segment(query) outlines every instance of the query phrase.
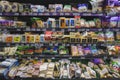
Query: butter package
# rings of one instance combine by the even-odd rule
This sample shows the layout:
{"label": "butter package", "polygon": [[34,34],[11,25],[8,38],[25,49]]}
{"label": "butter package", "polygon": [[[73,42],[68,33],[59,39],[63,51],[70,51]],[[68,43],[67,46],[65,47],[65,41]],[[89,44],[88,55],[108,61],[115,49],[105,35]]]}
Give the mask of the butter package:
{"label": "butter package", "polygon": [[42,28],[44,27],[44,24],[42,20],[36,20],[37,26],[37,27]]}
{"label": "butter package", "polygon": [[0,12],[3,12],[4,10],[4,6],[0,1]]}
{"label": "butter package", "polygon": [[24,11],[23,6],[24,5],[19,3],[18,6],[19,9],[17,10],[21,13]]}
{"label": "butter package", "polygon": [[76,28],[80,28],[81,27],[80,22],[80,16],[75,16],[75,26]]}
{"label": "butter package", "polygon": [[18,12],[19,7],[18,9],[18,3],[14,2],[14,4],[13,2],[11,6],[12,8],[12,12]]}
{"label": "butter package", "polygon": [[31,12],[31,4],[23,4],[23,12],[27,13]]}
{"label": "butter package", "polygon": [[68,18],[66,18],[66,27],[67,29],[70,25],[70,19]]}
{"label": "butter package", "polygon": [[119,42],[120,40],[120,32],[116,32],[116,38]]}
{"label": "butter package", "polygon": [[45,36],[46,35],[42,34],[40,36],[40,42],[45,42]]}
{"label": "butter package", "polygon": [[66,28],[66,18],[64,17],[60,17],[59,21],[60,19],[60,28]]}
{"label": "butter package", "polygon": [[78,4],[78,8],[79,12],[87,12],[88,8],[87,10],[87,5],[85,4]]}
{"label": "butter package", "polygon": [[70,18],[70,26],[68,27],[72,28],[75,28],[75,19],[74,18]]}
{"label": "butter package", "polygon": [[59,20],[55,20],[55,22],[56,26],[55,24],[56,28],[59,28],[60,27],[59,23],[60,25]]}
{"label": "butter package", "polygon": [[30,43],[34,43],[35,41],[35,35],[31,35],[30,38]]}
{"label": "butter package", "polygon": [[31,11],[34,12],[38,12],[38,9],[39,5],[31,5]]}
{"label": "butter package", "polygon": [[110,31],[109,31],[105,33],[106,40],[109,41],[114,41],[114,33]]}
{"label": "butter package", "polygon": [[49,4],[49,11],[51,12],[55,12],[55,4]]}
{"label": "butter package", "polygon": [[30,43],[31,39],[31,36],[29,35],[25,35],[25,41],[26,43]]}
{"label": "butter package", "polygon": [[38,43],[40,42],[40,35],[35,35],[35,42]]}
{"label": "butter package", "polygon": [[57,27],[55,25],[55,19],[54,18],[50,18],[46,21],[48,22],[48,27],[50,28],[54,27],[53,28]]}
{"label": "butter package", "polygon": [[20,43],[21,41],[21,36],[19,35],[14,35],[13,42],[16,43]]}
{"label": "butter package", "polygon": [[52,33],[54,32],[50,31],[46,31],[45,34],[45,41],[50,41],[52,38]]}
{"label": "butter package", "polygon": [[5,42],[8,43],[12,43],[13,41],[13,36],[11,35],[7,35],[5,38]]}
{"label": "butter package", "polygon": [[55,12],[62,12],[63,8],[63,5],[61,4],[55,4]]}
{"label": "butter package", "polygon": [[80,56],[78,54],[78,50],[77,46],[71,46],[71,50],[72,56]]}
{"label": "butter package", "polygon": [[65,5],[63,10],[65,11],[63,12],[71,12],[71,5]]}
{"label": "butter package", "polygon": [[1,4],[3,4],[3,8],[4,10],[2,11],[7,12],[11,12],[12,7],[11,6],[9,2],[7,1],[1,1]]}

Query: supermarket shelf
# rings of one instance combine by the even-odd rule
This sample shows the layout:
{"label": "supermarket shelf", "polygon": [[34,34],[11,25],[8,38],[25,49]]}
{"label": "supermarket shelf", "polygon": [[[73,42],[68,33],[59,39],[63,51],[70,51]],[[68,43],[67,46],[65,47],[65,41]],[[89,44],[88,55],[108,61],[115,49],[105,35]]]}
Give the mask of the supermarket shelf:
{"label": "supermarket shelf", "polygon": [[48,43],[50,42],[46,43],[42,42],[38,43],[10,43],[0,42],[0,47],[4,47],[9,46],[7,47],[16,46],[60,46],[60,45],[69,47],[70,46],[108,46],[115,45],[120,46],[120,42],[114,41],[112,42],[104,42],[90,43],[58,43],[60,42],[52,43],[53,42]]}
{"label": "supermarket shelf", "polygon": [[104,46],[107,45],[103,42],[93,43],[10,43],[0,42],[0,47],[2,47],[6,46],[4,47],[9,46],[7,47],[12,46],[59,46],[60,45],[69,47],[70,46],[76,46],[74,45],[79,46],[98,46],[96,45],[100,46]]}
{"label": "supermarket shelf", "polygon": [[120,55],[108,55],[106,54],[94,55],[91,54],[83,56],[78,56],[64,55],[46,55],[40,54],[42,55],[0,55],[0,59],[14,58],[17,59],[44,59],[42,58],[47,59],[62,59],[60,58],[64,59],[68,58],[66,59],[75,59],[79,60],[84,59],[89,59],[98,58],[109,59],[116,58],[120,57]]}
{"label": "supermarket shelf", "polygon": [[4,13],[0,13],[0,16],[104,16],[104,14],[102,13],[86,13],[72,12],[49,12],[35,13],[28,13],[30,12],[26,13],[8,13],[2,12]]}
{"label": "supermarket shelf", "polygon": [[42,32],[51,30],[49,31],[56,31],[69,32],[70,31],[75,32],[79,31],[77,32],[84,31],[112,31],[119,32],[120,30],[120,28],[16,28],[18,27],[14,28],[16,27],[7,28],[3,27],[5,28],[1,27],[0,30],[1,31],[8,31],[13,32],[11,31],[16,32],[28,32],[26,31],[40,32],[41,31]]}
{"label": "supermarket shelf", "polygon": [[105,78],[102,79],[98,79],[100,78],[96,79],[84,79],[80,78],[76,79],[49,79],[37,78],[16,78],[14,79],[8,79],[11,80],[119,80],[119,78],[109,78],[103,79]]}

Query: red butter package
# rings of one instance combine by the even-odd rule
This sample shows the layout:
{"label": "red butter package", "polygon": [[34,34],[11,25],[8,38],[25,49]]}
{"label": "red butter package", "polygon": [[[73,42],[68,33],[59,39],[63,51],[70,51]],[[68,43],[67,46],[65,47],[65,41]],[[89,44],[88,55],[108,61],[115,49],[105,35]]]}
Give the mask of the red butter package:
{"label": "red butter package", "polygon": [[52,33],[54,32],[50,31],[46,31],[45,34],[45,41],[50,41],[52,38]]}

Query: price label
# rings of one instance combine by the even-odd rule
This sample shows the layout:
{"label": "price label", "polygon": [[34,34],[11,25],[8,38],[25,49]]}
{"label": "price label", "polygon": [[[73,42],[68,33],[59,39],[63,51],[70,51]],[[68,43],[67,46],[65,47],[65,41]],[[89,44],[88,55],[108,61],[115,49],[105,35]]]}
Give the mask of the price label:
{"label": "price label", "polygon": [[40,44],[40,46],[43,46],[43,44]]}
{"label": "price label", "polygon": [[71,45],[69,44],[65,45],[69,47]]}
{"label": "price label", "polygon": [[88,44],[88,46],[93,46],[90,44]]}
{"label": "price label", "polygon": [[31,59],[31,57],[27,57],[27,59]]}
{"label": "price label", "polygon": [[62,46],[65,46],[65,44],[62,44]]}
{"label": "price label", "polygon": [[37,13],[32,13],[32,15],[37,16]]}
{"label": "price label", "polygon": [[77,44],[77,46],[80,46],[80,44]]}
{"label": "price label", "polygon": [[26,31],[30,31],[30,28],[26,28]]}
{"label": "price label", "polygon": [[72,29],[73,33],[75,30],[76,29]]}
{"label": "price label", "polygon": [[15,46],[19,46],[19,44],[15,44]]}
{"label": "price label", "polygon": [[52,29],[52,31],[55,31],[55,29]]}
{"label": "price label", "polygon": [[78,29],[78,32],[82,31],[82,29]]}
{"label": "price label", "polygon": [[71,44],[71,46],[74,46],[76,44]]}
{"label": "price label", "polygon": [[91,31],[88,29],[86,29],[86,31]]}
{"label": "price label", "polygon": [[55,16],[58,14],[56,13],[51,14],[54,16]]}
{"label": "price label", "polygon": [[65,15],[63,14],[65,13],[60,13],[61,16]]}
{"label": "price label", "polygon": [[90,13],[84,13],[83,16],[92,16],[92,14]]}
{"label": "price label", "polygon": [[71,29],[68,29],[68,31],[71,31]]}
{"label": "price label", "polygon": [[81,59],[85,59],[85,57],[81,57]]}
{"label": "price label", "polygon": [[69,16],[71,14],[69,13],[65,13],[66,16]]}
{"label": "price label", "polygon": [[58,46],[57,42],[55,45],[56,46]]}
{"label": "price label", "polygon": [[8,44],[7,42],[7,46],[10,46],[9,42]]}
{"label": "price label", "polygon": [[98,29],[98,31],[102,31],[102,29]]}
{"label": "price label", "polygon": [[20,14],[18,13],[13,14],[16,16],[17,16]]}
{"label": "price label", "polygon": [[61,32],[64,32],[64,29],[62,29]]}
{"label": "price label", "polygon": [[50,46],[53,46],[52,42],[51,44],[50,42]]}
{"label": "price label", "polygon": [[87,44],[83,44],[83,46],[87,46]]}
{"label": "price label", "polygon": [[31,44],[31,46],[35,46],[35,44]]}
{"label": "price label", "polygon": [[38,13],[39,16],[43,15],[43,13]]}
{"label": "price label", "polygon": [[46,13],[43,15],[48,16],[50,15],[50,13]]}
{"label": "price label", "polygon": [[17,31],[22,31],[19,29],[17,29]]}
{"label": "price label", "polygon": [[38,59],[38,57],[35,57],[35,59]]}
{"label": "price label", "polygon": [[79,16],[81,14],[77,13],[73,13],[73,16]]}
{"label": "price label", "polygon": [[1,17],[2,15],[2,13],[0,13]]}
{"label": "price label", "polygon": [[43,31],[46,31],[46,29],[43,29]]}
{"label": "price label", "polygon": [[72,59],[72,57],[69,57],[69,59]]}
{"label": "price label", "polygon": [[26,44],[26,46],[31,46],[28,44]]}
{"label": "price label", "polygon": [[37,29],[37,31],[40,31],[40,29]]}
{"label": "price label", "polygon": [[32,28],[31,31],[35,31],[35,28]]}
{"label": "price label", "polygon": [[55,59],[55,57],[52,57],[52,59]]}

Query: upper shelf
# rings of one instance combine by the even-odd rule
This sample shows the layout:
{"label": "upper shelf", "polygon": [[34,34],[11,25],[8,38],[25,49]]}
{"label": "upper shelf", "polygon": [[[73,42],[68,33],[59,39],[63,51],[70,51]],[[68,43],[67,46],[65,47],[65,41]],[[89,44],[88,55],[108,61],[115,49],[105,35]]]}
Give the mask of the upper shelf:
{"label": "upper shelf", "polygon": [[0,16],[105,16],[105,14],[101,13],[86,13],[72,12],[49,12],[35,13],[6,13],[2,12],[4,13],[0,13]]}

